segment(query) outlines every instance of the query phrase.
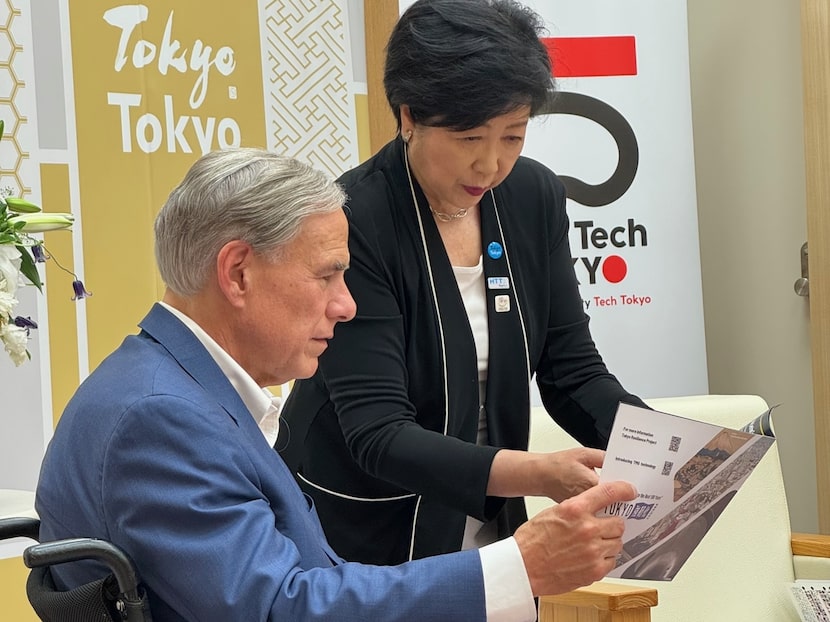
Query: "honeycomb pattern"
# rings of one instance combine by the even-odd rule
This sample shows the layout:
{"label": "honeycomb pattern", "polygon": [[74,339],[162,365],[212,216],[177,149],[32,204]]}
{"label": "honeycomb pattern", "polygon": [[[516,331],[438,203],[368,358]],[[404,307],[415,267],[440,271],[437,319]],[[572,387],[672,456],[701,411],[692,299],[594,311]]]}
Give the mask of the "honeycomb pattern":
{"label": "honeycomb pattern", "polygon": [[23,150],[19,139],[22,125],[28,123],[27,117],[20,112],[15,100],[17,95],[26,83],[18,77],[14,66],[16,59],[22,52],[24,48],[14,39],[13,30],[15,19],[21,16],[21,10],[15,7],[12,0],[0,0],[0,118],[6,123],[3,139],[0,143],[0,161],[2,165],[2,174],[0,174],[0,187],[11,186],[20,197],[31,192],[31,188],[24,184],[21,170],[23,162],[29,158],[29,153]]}

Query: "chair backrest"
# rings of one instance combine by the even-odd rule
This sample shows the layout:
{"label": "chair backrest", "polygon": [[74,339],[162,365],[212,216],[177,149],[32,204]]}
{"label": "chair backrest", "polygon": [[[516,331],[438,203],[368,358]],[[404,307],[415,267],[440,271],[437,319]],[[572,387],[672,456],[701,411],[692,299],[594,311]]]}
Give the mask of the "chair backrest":
{"label": "chair backrest", "polygon": [[[112,543],[92,538],[77,538],[31,545],[23,551],[23,562],[31,569],[26,586],[29,602],[41,620],[48,622],[152,622],[149,605],[133,563],[127,555]],[[91,558],[102,563],[112,572],[105,577],[70,590],[61,590],[56,587],[50,568],[57,564],[68,563]],[[0,540],[21,537],[38,540],[39,532],[39,519],[27,517],[0,518]]]}
{"label": "chair backrest", "polygon": [[[660,603],[652,611],[653,622],[691,622],[728,620],[762,622],[798,622],[799,618],[792,605],[785,585],[794,580],[789,516],[777,446],[773,445],[708,532],[674,579],[670,582],[614,579],[607,581],[657,588]],[[735,395],[706,395],[646,400],[650,406],[658,410],[730,428],[741,428],[769,407],[759,396]],[[535,408],[532,417],[530,449],[534,451],[554,451],[579,445],[554,424],[542,408]],[[528,498],[528,512],[532,515],[553,503],[548,499]]]}

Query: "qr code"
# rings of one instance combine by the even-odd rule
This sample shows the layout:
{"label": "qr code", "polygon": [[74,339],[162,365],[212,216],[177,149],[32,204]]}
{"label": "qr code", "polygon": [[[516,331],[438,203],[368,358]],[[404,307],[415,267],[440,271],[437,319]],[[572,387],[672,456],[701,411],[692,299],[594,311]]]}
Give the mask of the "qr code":
{"label": "qr code", "polygon": [[667,476],[670,475],[672,467],[673,467],[673,462],[669,461],[665,461],[663,466],[662,473],[663,476]]}
{"label": "qr code", "polygon": [[671,439],[669,447],[669,451],[674,452],[678,452],[681,440],[681,438],[677,436],[672,436]]}

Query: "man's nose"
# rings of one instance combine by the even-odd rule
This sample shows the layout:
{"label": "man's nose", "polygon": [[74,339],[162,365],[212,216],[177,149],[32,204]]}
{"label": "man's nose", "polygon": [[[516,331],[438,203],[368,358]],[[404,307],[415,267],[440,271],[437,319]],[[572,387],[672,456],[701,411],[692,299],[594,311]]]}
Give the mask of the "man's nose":
{"label": "man's nose", "polygon": [[341,289],[333,301],[330,310],[330,315],[339,322],[345,322],[353,319],[356,313],[356,303],[353,298],[346,285],[342,282]]}

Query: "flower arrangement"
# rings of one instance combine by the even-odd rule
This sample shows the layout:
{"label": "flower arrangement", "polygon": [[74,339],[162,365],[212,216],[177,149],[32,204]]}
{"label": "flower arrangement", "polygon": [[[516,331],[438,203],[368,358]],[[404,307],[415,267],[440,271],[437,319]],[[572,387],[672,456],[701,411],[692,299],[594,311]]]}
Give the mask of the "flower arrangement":
{"label": "flower arrangement", "polygon": [[[8,188],[0,188],[0,340],[14,364],[19,366],[31,358],[27,348],[30,331],[37,328],[37,324],[29,318],[14,315],[14,310],[19,301],[15,297],[19,287],[27,282],[42,291],[42,284],[36,264],[50,259],[41,240],[32,235],[52,230],[68,229],[72,226],[74,218],[70,213],[43,213],[40,207],[28,201],[13,196],[15,190]],[[77,277],[55,261],[57,266],[73,275],[74,300],[90,295]],[[0,140],[3,136],[4,124],[0,119]]]}

